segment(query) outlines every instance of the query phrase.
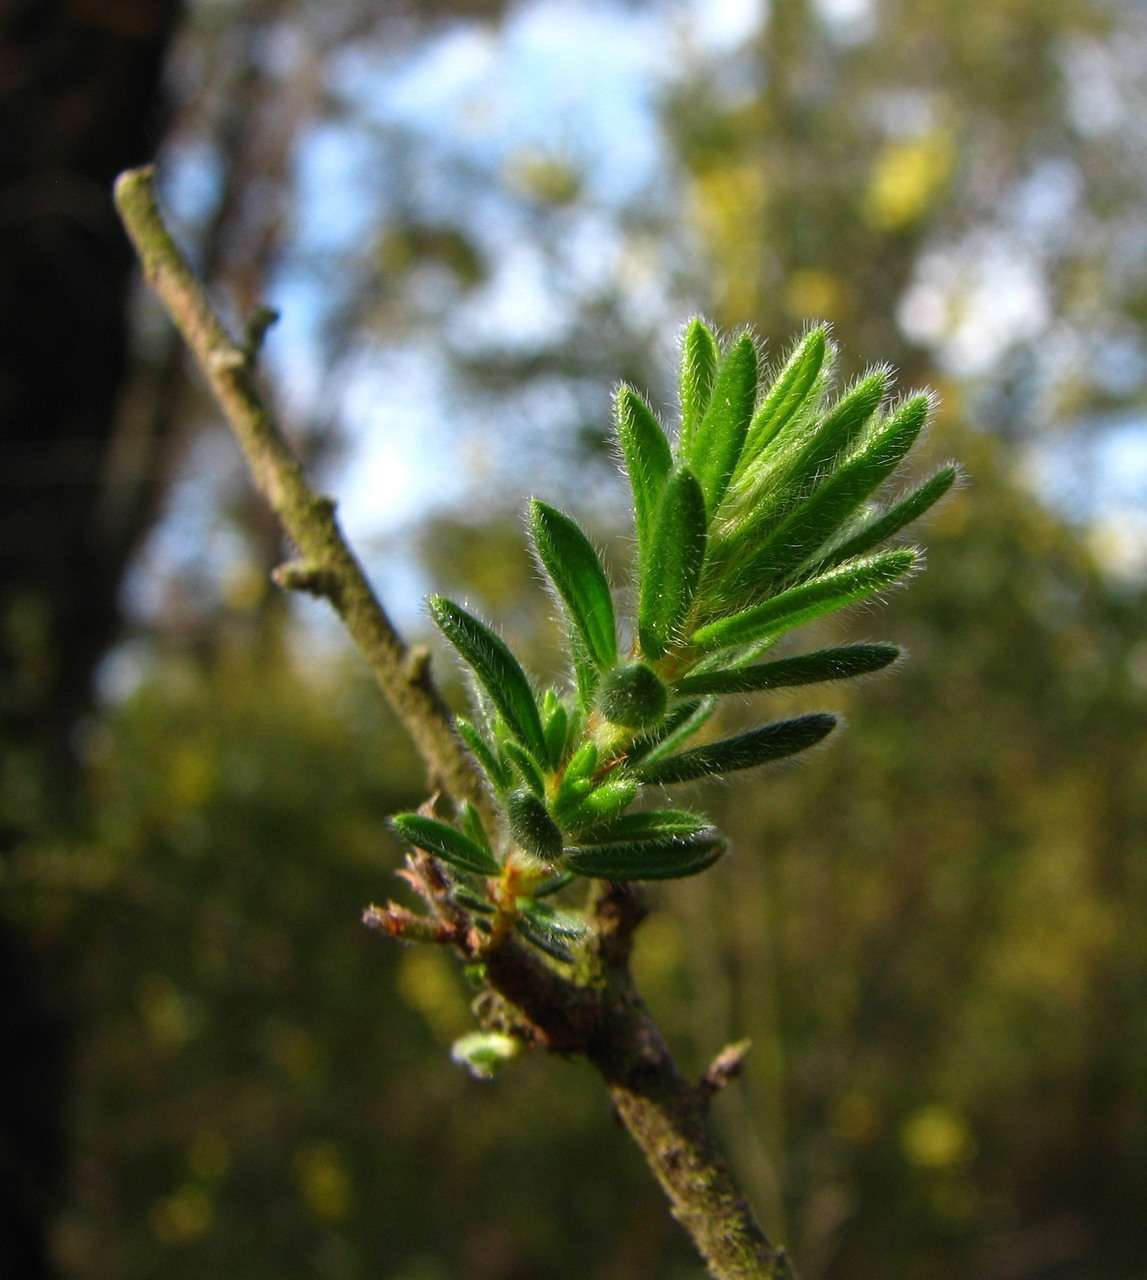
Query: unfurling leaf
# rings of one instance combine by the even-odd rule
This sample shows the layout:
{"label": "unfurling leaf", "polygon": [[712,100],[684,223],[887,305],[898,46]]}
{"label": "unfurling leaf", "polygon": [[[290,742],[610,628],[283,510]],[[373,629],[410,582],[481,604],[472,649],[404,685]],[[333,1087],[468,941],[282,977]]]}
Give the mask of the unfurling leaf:
{"label": "unfurling leaf", "polygon": [[573,520],[536,498],[530,505],[531,528],[537,553],[567,609],[571,621],[596,665],[604,671],[612,667],[617,657],[616,627],[609,585],[598,555],[586,536]]}
{"label": "unfurling leaf", "polygon": [[689,676],[677,682],[675,691],[684,695],[744,693],[852,678],[879,671],[896,660],[901,651],[896,645],[885,643],[857,643],[813,652],[770,662]]}
{"label": "unfurling leaf", "polygon": [[486,695],[497,709],[510,731],[536,760],[546,760],[546,747],[538,710],[528,679],[517,660],[500,637],[460,606],[442,596],[432,596],[428,602],[432,618],[474,673]]}
{"label": "unfurling leaf", "polygon": [[662,656],[672,643],[685,620],[692,604],[705,554],[707,523],[704,497],[696,479],[688,468],[680,467],[670,476],[660,503],[647,562],[643,567],[640,594],[638,626],[641,645],[645,656],[653,660]]}
{"label": "unfurling leaf", "polygon": [[825,738],[836,724],[836,717],[826,713],[813,713],[793,719],[778,721],[733,737],[692,749],[652,764],[644,764],[636,771],[643,782],[669,784],[751,768],[788,757],[810,748]]}
{"label": "unfurling leaf", "polygon": [[689,835],[665,834],[646,839],[620,840],[608,843],[579,845],[566,850],[566,865],[581,876],[621,881],[674,879],[686,877],[704,871],[727,851],[727,842],[711,827],[705,827]]}
{"label": "unfurling leaf", "polygon": [[497,875],[500,869],[489,850],[458,830],[440,821],[414,813],[399,813],[390,819],[392,825],[400,836],[410,844],[437,857],[462,871],[481,876]]}
{"label": "unfurling leaf", "polygon": [[681,415],[680,446],[683,457],[691,450],[695,434],[709,406],[719,357],[718,344],[712,331],[702,319],[695,317],[686,326],[682,341],[679,390]]}
{"label": "unfurling leaf", "polygon": [[683,437],[681,453],[700,485],[710,517],[720,504],[740,458],[754,409],[757,385],[757,352],[751,336],[743,333],[732,343],[719,364],[708,405],[700,424],[688,438]]}

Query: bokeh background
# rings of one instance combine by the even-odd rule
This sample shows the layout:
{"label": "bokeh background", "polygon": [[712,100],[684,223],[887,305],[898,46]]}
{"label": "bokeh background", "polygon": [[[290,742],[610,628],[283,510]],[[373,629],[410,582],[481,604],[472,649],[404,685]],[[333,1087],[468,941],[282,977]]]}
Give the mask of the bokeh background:
{"label": "bokeh background", "polygon": [[[893,677],[771,704],[844,710],[850,730],[808,764],[696,793],[736,838],[736,855],[705,877],[660,894],[637,959],[650,1001],[691,1070],[729,1038],[751,1036],[753,1057],[714,1115],[740,1175],[809,1280],[1136,1280],[1147,1274],[1147,507],[1147,137],[1147,11],[1134,0],[932,0],[458,0],[7,0],[0,32],[0,491],[0,834],[4,848],[0,959],[5,1007],[0,1273],[15,1280],[230,1276],[400,1280],[699,1277],[699,1269],[585,1067],[535,1058],[480,1086],[449,1062],[448,1044],[470,1025],[466,983],[444,955],[383,944],[358,926],[361,906],[397,890],[386,813],[419,800],[422,778],[401,733],[321,607],[274,594],[267,575],[284,550],[166,323],[137,284],[107,196],[116,169],[159,155],[164,192],[185,245],[236,321],[262,298],[284,311],[264,354],[285,417],[410,637],[429,638],[418,600],[431,587],[460,594],[500,623],[540,676],[553,674],[555,631],[523,544],[520,508],[535,491],[584,516],[620,571],[628,553],[624,490],[608,445],[609,389],[627,377],[672,416],[675,333],[689,313],[756,327],[774,354],[813,316],[834,322],[848,374],[879,358],[941,391],[944,405],[919,465],[959,456],[972,481],[928,523],[929,570],[879,612],[861,612],[817,638],[894,638],[913,656]],[[462,701],[452,663],[437,649],[436,670]]]}

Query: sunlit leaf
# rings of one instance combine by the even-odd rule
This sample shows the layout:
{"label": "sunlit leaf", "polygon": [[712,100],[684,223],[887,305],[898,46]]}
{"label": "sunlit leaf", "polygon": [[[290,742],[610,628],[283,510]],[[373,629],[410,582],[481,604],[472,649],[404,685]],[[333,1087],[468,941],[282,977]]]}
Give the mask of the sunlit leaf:
{"label": "sunlit leaf", "polygon": [[903,548],[866,559],[849,562],[831,571],[779,593],[758,605],[701,627],[692,636],[693,643],[701,649],[719,648],[748,643],[779,634],[836,610],[867,598],[888,587],[911,570],[919,562],[920,554],[913,548]]}
{"label": "sunlit leaf", "polygon": [[658,507],[673,462],[670,445],[655,415],[643,398],[629,386],[622,384],[615,398],[615,419],[618,438],[631,484],[639,562],[642,567],[646,564]]}
{"label": "sunlit leaf", "polygon": [[756,347],[750,335],[744,333],[737,337],[723,356],[717,369],[708,406],[699,425],[689,439],[683,438],[680,452],[700,484],[708,513],[712,514],[720,504],[741,454],[755,405],[758,372]]}
{"label": "sunlit leaf", "polygon": [[771,386],[753,417],[746,440],[740,469],[747,469],[761,454],[791,423],[799,421],[804,410],[815,400],[828,350],[827,331],[824,326],[818,326],[808,332],[795,348]]}
{"label": "sunlit leaf", "polygon": [[640,591],[638,627],[642,649],[648,658],[658,658],[670,647],[686,617],[692,604],[705,554],[707,522],[704,497],[697,481],[687,467],[674,470],[667,483],[660,504],[647,562],[643,567]]}
{"label": "sunlit leaf", "polygon": [[816,570],[820,572],[866,553],[923,515],[951,489],[959,474],[959,467],[948,465],[941,468],[931,477],[880,513],[872,517],[859,529],[831,548],[817,563]]}
{"label": "sunlit leaf", "polygon": [[442,596],[432,596],[428,603],[432,619],[474,672],[483,689],[519,742],[538,760],[544,760],[546,755],[545,742],[537,706],[529,682],[517,660],[500,637],[460,606]]}
{"label": "sunlit leaf", "polygon": [[809,499],[791,513],[744,563],[741,572],[744,577],[764,581],[783,578],[807,559],[839,529],[869,495],[889,477],[915,443],[926,421],[931,402],[927,395],[918,395],[908,400],[842,465],[817,487]]}
{"label": "sunlit leaf", "polygon": [[512,774],[499,759],[480,731],[469,721],[462,717],[458,717],[455,722],[457,731],[488,777],[496,790],[502,791],[512,784]]}
{"label": "sunlit leaf", "polygon": [[683,457],[691,450],[694,437],[709,405],[719,357],[717,340],[708,325],[698,317],[693,317],[686,326],[682,340],[679,388],[681,413],[680,447]]}
{"label": "sunlit leaf", "polygon": [[598,667],[606,671],[615,663],[617,655],[616,627],[609,585],[598,555],[586,536],[573,520],[536,498],[530,505],[531,530],[537,553],[567,609],[572,625],[576,627],[586,648]]}

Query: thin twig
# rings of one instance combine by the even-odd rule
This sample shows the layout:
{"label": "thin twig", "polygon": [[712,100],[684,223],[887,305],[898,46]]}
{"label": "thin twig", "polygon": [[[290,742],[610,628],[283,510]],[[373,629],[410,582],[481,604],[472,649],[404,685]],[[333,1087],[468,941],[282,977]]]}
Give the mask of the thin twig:
{"label": "thin twig", "polygon": [[232,337],[218,317],[164,223],[155,198],[153,169],[149,167],[125,172],[116,183],[115,196],[120,215],[140,257],[145,274],[196,358],[241,448],[258,489],[265,496],[299,550],[307,572],[288,569],[280,575],[285,585],[322,593],[336,610],[433,775],[432,784],[492,815],[492,808],[479,772],[455,734],[447,706],[424,672],[408,664],[409,652],[374,591],[338,525],[334,501],[313,491],[256,383],[248,349]]}
{"label": "thin twig", "polygon": [[[491,990],[520,1014],[515,1035],[556,1052],[586,1056],[602,1076],[618,1114],[636,1142],[716,1280],[789,1280],[787,1256],[768,1241],[715,1145],[705,1117],[715,1081],[691,1085],[678,1068],[633,983],[629,963],[633,932],[646,912],[639,896],[622,886],[604,884],[592,904],[596,927],[588,982],[567,977],[512,937],[481,952]],[[279,585],[323,596],[335,608],[427,765],[433,785],[458,800],[467,799],[492,819],[492,805],[477,768],[454,733],[451,716],[430,675],[426,652],[403,643],[339,528],[333,501],[313,491],[257,386],[249,348],[235,341],[221,322],[166,227],[155,199],[152,168],[124,172],[116,183],[116,203],[149,280],[197,359],[240,445],[259,491],[266,497],[301,554],[276,572]],[[408,867],[407,878],[436,911],[433,918],[417,918],[394,904],[367,910],[367,924],[393,936],[453,942],[465,954],[474,954],[476,943],[444,910],[430,876],[429,862]],[[490,1017],[505,1019],[505,1009],[491,1009]]]}

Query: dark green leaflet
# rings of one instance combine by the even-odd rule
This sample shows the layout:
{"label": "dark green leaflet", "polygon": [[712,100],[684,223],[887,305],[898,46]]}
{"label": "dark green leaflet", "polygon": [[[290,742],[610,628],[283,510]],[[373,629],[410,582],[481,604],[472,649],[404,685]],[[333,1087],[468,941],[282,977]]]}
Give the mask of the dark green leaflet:
{"label": "dark green leaflet", "polygon": [[884,643],[858,643],[813,652],[760,664],[684,677],[675,687],[676,692],[686,695],[744,693],[851,678],[880,670],[895,661],[901,651],[896,645]]}
{"label": "dark green leaflet", "polygon": [[609,670],[617,659],[616,626],[609,584],[597,553],[578,525],[566,515],[536,499],[530,505],[531,528],[537,552],[566,607],[572,624],[577,629],[590,656],[600,669]]}
{"label": "dark green leaflet", "polygon": [[461,832],[445,823],[414,813],[400,813],[391,818],[391,824],[402,838],[416,847],[434,855],[460,870],[481,876],[496,875],[500,868],[489,851]]}
{"label": "dark green leaflet", "polygon": [[737,736],[692,749],[650,765],[643,765],[636,771],[643,782],[668,784],[755,767],[796,754],[820,742],[835,726],[837,717],[824,713],[814,713],[800,717],[775,722]]}

